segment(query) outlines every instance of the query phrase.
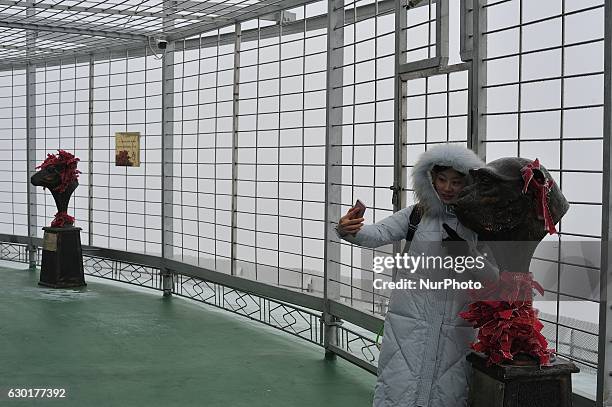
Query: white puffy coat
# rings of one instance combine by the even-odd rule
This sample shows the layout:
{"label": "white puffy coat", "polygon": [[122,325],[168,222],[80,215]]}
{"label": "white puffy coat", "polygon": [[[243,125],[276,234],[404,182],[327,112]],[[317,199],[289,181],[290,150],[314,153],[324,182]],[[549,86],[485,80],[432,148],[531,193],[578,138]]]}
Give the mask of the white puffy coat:
{"label": "white puffy coat", "polygon": [[[466,291],[440,290],[414,291],[410,290],[392,290],[389,307],[384,324],[384,332],[378,366],[378,375],[373,405],[377,407],[401,406],[406,407],[461,407],[467,404],[468,384],[471,368],[465,358],[469,351],[469,343],[475,339],[475,330],[457,314],[466,308],[468,300]],[[477,239],[475,233],[462,226],[449,208],[441,202],[432,184],[431,171],[434,165],[450,166],[465,174],[470,169],[485,165],[472,151],[457,145],[446,144],[434,147],[423,153],[412,172],[413,185],[417,201],[425,207],[425,213],[422,217],[409,249],[410,255],[432,255],[440,247],[439,243],[447,235],[442,226],[445,222],[474,247]],[[342,238],[357,245],[374,248],[404,239],[407,233],[410,215],[414,205],[399,211],[375,224],[363,226],[355,236],[348,235]],[[418,271],[415,275],[399,268],[395,279],[419,279],[432,272],[446,273],[438,270]],[[452,270],[447,272],[450,279],[458,275]]]}

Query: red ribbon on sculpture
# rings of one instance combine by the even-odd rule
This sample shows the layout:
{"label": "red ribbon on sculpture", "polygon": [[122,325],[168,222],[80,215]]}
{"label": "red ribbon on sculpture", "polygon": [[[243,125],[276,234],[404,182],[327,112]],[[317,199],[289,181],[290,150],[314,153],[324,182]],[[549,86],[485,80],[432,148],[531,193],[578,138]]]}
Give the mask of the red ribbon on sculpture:
{"label": "red ribbon on sculpture", "polygon": [[548,207],[548,194],[554,184],[554,180],[545,178],[545,182],[542,183],[534,177],[534,169],[541,170],[539,161],[537,158],[532,163],[528,164],[521,169],[522,177],[524,181],[523,193],[527,192],[529,185],[533,185],[536,189],[537,197],[539,201],[538,210],[538,215],[544,217],[545,227],[549,234],[553,234],[557,232]]}
{"label": "red ribbon on sculpture", "polygon": [[57,212],[54,219],[51,224],[51,227],[64,227],[65,224],[74,224],[75,218],[71,216],[66,212]]}
{"label": "red ribbon on sculpture", "polygon": [[484,353],[488,356],[487,363],[491,365],[514,360],[518,354],[527,354],[537,359],[540,365],[548,365],[552,354],[554,350],[548,348],[548,342],[541,332],[543,325],[538,318],[538,311],[532,307],[532,290],[536,290],[542,294],[544,289],[535,281],[531,273],[502,272],[499,280],[488,284],[483,289],[473,292],[472,296],[476,301],[470,304],[467,311],[459,313],[460,317],[470,322],[474,328],[478,329],[477,341],[470,345],[473,350]]}

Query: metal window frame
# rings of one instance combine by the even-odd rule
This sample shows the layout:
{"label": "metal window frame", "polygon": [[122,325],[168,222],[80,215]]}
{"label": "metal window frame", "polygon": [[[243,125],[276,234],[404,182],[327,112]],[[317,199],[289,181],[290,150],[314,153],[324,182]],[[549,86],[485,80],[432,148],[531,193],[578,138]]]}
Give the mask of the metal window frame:
{"label": "metal window frame", "polygon": [[[402,25],[396,26],[396,32],[399,32],[396,38],[396,43],[400,40],[400,46],[396,53],[399,57],[399,65],[398,69],[400,74],[405,74],[444,67],[448,64],[449,50],[449,0],[421,0],[413,1],[407,0],[404,5],[404,0],[396,1],[396,14],[407,14],[407,10],[418,7],[426,6],[430,7],[431,4],[436,3],[436,56],[418,61],[408,62],[401,55],[406,52],[406,38],[403,31],[407,25],[407,16],[403,16],[395,22]],[[428,32],[430,30],[428,21]]]}

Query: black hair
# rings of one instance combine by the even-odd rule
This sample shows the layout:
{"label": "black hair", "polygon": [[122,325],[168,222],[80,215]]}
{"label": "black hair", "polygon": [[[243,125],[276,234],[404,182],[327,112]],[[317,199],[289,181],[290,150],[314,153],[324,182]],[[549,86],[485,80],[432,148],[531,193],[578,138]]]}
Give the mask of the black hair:
{"label": "black hair", "polygon": [[434,165],[431,171],[434,176],[441,172],[442,172],[448,169],[452,169],[464,176],[467,175],[457,170],[451,166],[438,165]]}

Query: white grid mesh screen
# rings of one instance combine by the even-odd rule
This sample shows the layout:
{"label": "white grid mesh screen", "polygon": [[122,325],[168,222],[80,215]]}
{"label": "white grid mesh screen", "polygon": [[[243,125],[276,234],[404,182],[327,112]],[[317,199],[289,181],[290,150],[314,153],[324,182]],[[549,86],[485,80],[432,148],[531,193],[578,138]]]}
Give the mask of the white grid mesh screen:
{"label": "white grid mesh screen", "polygon": [[[126,54],[95,61],[93,69],[94,82],[93,97],[93,233],[92,245],[152,254],[161,254],[161,61],[154,56],[134,56]],[[141,167],[129,167],[115,166],[115,132],[140,132],[141,154]]]}
{"label": "white grid mesh screen", "polygon": [[204,35],[196,40],[198,47],[174,52],[174,71],[173,156],[173,254],[182,260],[198,264],[216,271],[230,273],[231,241],[232,155],[233,76],[234,58],[234,43],[222,43],[221,31]]}
{"label": "white grid mesh screen", "polygon": [[0,72],[0,206],[0,226],[4,233],[8,233],[27,236],[28,232],[27,205],[27,168],[26,153],[27,149],[26,138],[26,70],[8,70]]}
{"label": "white grid mesh screen", "polygon": [[[81,239],[83,244],[89,244],[88,237],[89,225],[88,220],[89,152],[88,148],[89,130],[89,63],[75,62],[36,68],[36,126],[35,130],[36,142],[36,164],[40,165],[49,153],[56,154],[60,148],[79,157],[78,170],[82,172],[78,177],[79,185],[73,194],[69,204],[68,214],[75,217],[75,226],[82,228]],[[37,237],[43,237],[42,226],[49,226],[57,210],[54,199],[49,191],[36,187],[37,215]]]}
{"label": "white grid mesh screen", "polygon": [[256,280],[322,295],[323,281],[325,138],[325,104],[327,31],[325,27],[310,25],[327,11],[327,4],[322,1],[288,11],[296,15],[291,30],[260,19],[243,24],[243,30],[250,30],[251,35],[243,35],[240,59],[240,89],[237,170],[238,174],[236,255],[238,274]]}
{"label": "white grid mesh screen", "polygon": [[[394,67],[395,47],[394,14],[381,11],[377,2],[369,2],[367,12],[361,12],[364,2],[345,2],[346,25],[344,29],[342,144],[342,216],[359,198],[367,207],[364,223],[368,224],[378,222],[393,213],[391,186],[393,182],[394,151]],[[382,247],[375,250],[353,246],[343,241],[341,248],[341,295],[352,306],[365,311],[382,314],[389,294],[372,288],[373,275],[372,268],[373,257],[391,251],[391,247]],[[381,276],[376,277],[390,280],[390,276]]]}

